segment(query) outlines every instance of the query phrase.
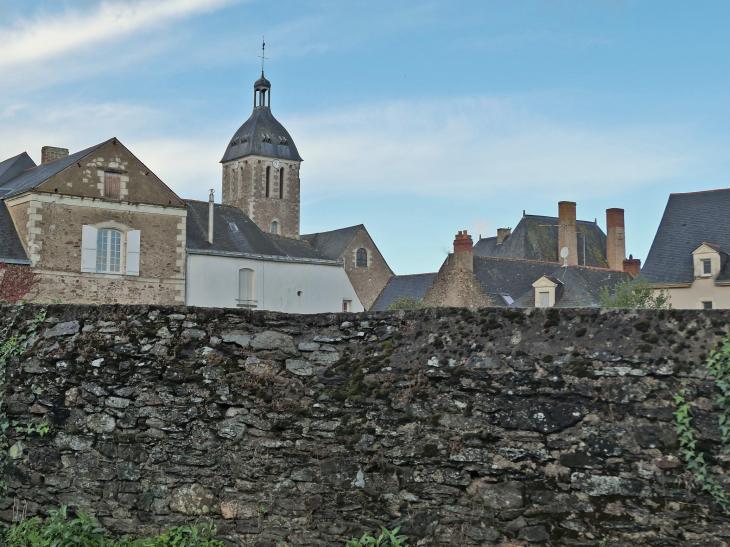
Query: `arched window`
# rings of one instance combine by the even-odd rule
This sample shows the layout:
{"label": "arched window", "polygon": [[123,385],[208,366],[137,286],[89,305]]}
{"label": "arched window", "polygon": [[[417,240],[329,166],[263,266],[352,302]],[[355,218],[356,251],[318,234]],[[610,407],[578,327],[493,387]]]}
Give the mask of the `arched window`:
{"label": "arched window", "polygon": [[267,166],[266,171],[266,182],[265,195],[267,198],[270,197],[270,174],[271,168]]}
{"label": "arched window", "polygon": [[279,199],[283,199],[284,197],[284,167],[280,168],[279,177]]}
{"label": "arched window", "polygon": [[237,303],[239,307],[255,307],[256,302],[254,298],[254,271],[251,269],[239,269],[239,282]]}
{"label": "arched window", "polygon": [[278,234],[278,229],[279,225],[278,221],[272,221],[271,224],[270,233],[274,234]]}
{"label": "arched window", "polygon": [[356,257],[356,263],[357,267],[368,267],[368,261],[367,252],[365,248],[361,248],[357,250]]}
{"label": "arched window", "polygon": [[96,264],[96,272],[106,272],[119,273],[121,269],[121,245],[122,233],[115,230],[107,229],[102,229],[97,231]]}

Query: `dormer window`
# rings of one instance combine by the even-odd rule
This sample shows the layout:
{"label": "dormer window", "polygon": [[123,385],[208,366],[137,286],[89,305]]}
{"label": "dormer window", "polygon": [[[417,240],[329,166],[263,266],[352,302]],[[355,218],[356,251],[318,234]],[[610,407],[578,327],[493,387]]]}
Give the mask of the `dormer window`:
{"label": "dormer window", "polygon": [[288,145],[288,141],[287,140],[284,136],[280,136],[279,138],[280,140],[279,144],[282,145]]}
{"label": "dormer window", "polygon": [[535,307],[546,308],[554,306],[558,302],[560,290],[563,285],[562,281],[554,277],[544,275],[532,284],[535,290]]}
{"label": "dormer window", "polygon": [[709,259],[703,259],[702,261],[701,259],[702,269],[702,276],[711,276],[712,272],[712,261]]}

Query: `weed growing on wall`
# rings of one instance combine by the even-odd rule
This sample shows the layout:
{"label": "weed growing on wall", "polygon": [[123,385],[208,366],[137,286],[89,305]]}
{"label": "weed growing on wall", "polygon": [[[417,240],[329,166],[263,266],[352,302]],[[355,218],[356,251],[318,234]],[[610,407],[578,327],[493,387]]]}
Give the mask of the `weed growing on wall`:
{"label": "weed growing on wall", "polygon": [[95,517],[87,512],[79,511],[76,518],[68,518],[66,505],[57,510],[51,510],[49,519],[43,524],[37,517],[25,520],[4,529],[0,534],[0,538],[6,547],[64,547],[68,546],[85,547],[225,547],[222,542],[214,538],[217,529],[211,524],[173,527],[156,537],[133,540],[126,536],[118,540],[111,538]]}
{"label": "weed growing on wall", "polygon": [[[37,433],[41,436],[50,430],[48,423],[22,425],[17,422],[10,422],[3,406],[5,399],[4,385],[6,366],[11,358],[23,353],[31,340],[35,337],[38,327],[46,319],[46,309],[41,309],[29,323],[25,334],[11,334],[19,313],[19,307],[10,321],[0,332],[0,477],[4,477],[11,456],[7,433],[8,428],[14,426],[17,432],[23,431],[27,434]],[[4,493],[7,488],[4,478],[0,478],[0,493]]]}
{"label": "weed growing on wall", "polygon": [[[674,413],[676,417],[676,429],[688,469],[692,471],[695,480],[703,491],[708,491],[727,514],[730,514],[730,502],[722,486],[714,475],[709,472],[707,463],[704,459],[704,454],[696,450],[697,441],[693,425],[690,406],[686,399],[687,389],[683,388],[680,393],[674,396],[677,409]],[[715,378],[715,385],[719,393],[714,402],[720,411],[719,422],[719,428],[721,432],[723,454],[730,454],[730,338],[726,336],[719,351],[713,351],[707,363],[711,373]]]}

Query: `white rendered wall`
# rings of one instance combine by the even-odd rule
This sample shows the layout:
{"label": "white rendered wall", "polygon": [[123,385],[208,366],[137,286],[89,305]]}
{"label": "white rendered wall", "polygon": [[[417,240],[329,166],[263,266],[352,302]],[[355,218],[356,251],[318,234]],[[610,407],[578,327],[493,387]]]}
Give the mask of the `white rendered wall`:
{"label": "white rendered wall", "polygon": [[239,270],[247,267],[255,272],[254,290],[257,307],[252,309],[297,313],[342,312],[343,300],[352,300],[352,311],[361,312],[363,308],[349,280],[343,267],[302,263],[281,262],[205,255],[188,254],[186,305],[206,307],[237,307]]}

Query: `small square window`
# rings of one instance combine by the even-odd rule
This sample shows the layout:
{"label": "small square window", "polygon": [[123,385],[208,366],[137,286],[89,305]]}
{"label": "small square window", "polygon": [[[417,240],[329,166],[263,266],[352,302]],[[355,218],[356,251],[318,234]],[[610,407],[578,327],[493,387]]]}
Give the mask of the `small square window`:
{"label": "small square window", "polygon": [[711,260],[709,259],[705,259],[703,260],[702,261],[702,275],[711,275],[712,271]]}
{"label": "small square window", "polygon": [[713,305],[712,301],[702,301],[703,309],[713,309]]}

